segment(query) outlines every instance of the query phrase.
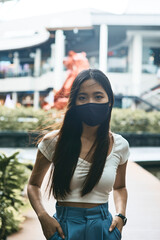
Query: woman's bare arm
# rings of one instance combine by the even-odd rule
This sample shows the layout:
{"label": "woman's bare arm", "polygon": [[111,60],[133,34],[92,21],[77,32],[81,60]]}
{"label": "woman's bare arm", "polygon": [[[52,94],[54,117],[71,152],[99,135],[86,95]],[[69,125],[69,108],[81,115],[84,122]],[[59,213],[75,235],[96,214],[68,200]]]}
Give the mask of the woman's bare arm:
{"label": "woman's bare arm", "polygon": [[127,192],[125,180],[126,174],[126,170],[127,162],[122,165],[119,165],[117,172],[117,174],[115,182],[113,189],[114,200],[116,209],[116,212],[125,215],[126,211],[127,199]]}
{"label": "woman's bare arm", "polygon": [[45,175],[49,168],[51,164],[39,150],[38,151],[36,161],[34,167],[32,171],[31,177],[30,177],[27,189],[28,196],[31,204],[37,215],[39,217],[46,212],[43,205],[42,204],[41,193],[40,189]]}
{"label": "woman's bare arm", "polygon": [[[126,214],[127,196],[129,195],[127,195],[126,182],[125,184],[126,170],[127,162],[123,164],[118,166],[117,174],[113,189],[113,195],[115,204],[116,212],[121,214],[124,215]],[[116,225],[120,231],[121,231],[123,227],[123,223],[122,219],[116,216],[113,219],[112,223],[110,227],[111,232],[113,230]]]}
{"label": "woman's bare arm", "polygon": [[60,225],[55,218],[52,217],[48,214],[43,205],[42,202],[41,190],[40,189],[45,175],[51,164],[42,153],[38,150],[36,161],[27,187],[27,191],[30,202],[37,215],[42,227],[43,232],[46,238],[47,239],[48,239],[57,231],[62,238],[64,238],[64,235],[62,229]]}

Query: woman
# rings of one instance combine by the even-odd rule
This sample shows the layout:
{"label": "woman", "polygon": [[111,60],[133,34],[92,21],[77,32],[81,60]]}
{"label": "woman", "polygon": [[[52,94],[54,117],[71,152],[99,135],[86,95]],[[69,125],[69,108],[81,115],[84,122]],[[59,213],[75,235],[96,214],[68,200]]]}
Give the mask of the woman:
{"label": "woman", "polygon": [[[128,143],[121,135],[110,132],[110,121],[112,108],[114,100],[113,94],[109,80],[101,71],[94,69],[90,69],[81,72],[76,78],[72,86],[67,109],[61,129],[53,131],[45,136],[38,146],[38,150],[36,162],[28,185],[28,195],[31,203],[40,221],[46,239],[55,240],[59,239],[76,240],[112,240],[121,239],[121,235],[122,229],[126,222],[125,211],[126,213],[127,191],[125,185],[125,179],[126,167],[129,154],[129,147]],[[40,188],[44,177],[51,163],[52,163],[50,195],[52,192],[56,200],[56,213],[53,217],[49,216],[42,204]],[[117,214],[113,218],[108,209],[108,197],[113,187],[115,205]]]}

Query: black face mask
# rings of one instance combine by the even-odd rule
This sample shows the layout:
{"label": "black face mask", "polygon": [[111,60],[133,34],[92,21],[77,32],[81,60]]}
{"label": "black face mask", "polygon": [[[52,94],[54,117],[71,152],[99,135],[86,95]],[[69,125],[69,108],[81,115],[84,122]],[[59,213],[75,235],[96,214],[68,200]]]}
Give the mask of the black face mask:
{"label": "black face mask", "polygon": [[109,102],[105,103],[89,103],[81,105],[77,105],[75,106],[77,117],[87,124],[87,125],[91,126],[95,126],[100,124],[106,120],[108,120],[107,119],[109,115]]}

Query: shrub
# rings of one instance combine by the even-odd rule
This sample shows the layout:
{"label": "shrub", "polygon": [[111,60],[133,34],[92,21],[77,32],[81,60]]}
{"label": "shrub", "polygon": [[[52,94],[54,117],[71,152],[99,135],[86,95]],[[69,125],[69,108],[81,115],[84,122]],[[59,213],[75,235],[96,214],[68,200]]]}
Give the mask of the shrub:
{"label": "shrub", "polygon": [[160,112],[146,112],[143,110],[122,109],[113,109],[112,117],[111,122],[111,127],[113,132],[117,132],[134,133],[160,133]]}
{"label": "shrub", "polygon": [[1,112],[0,119],[0,130],[3,131],[11,130],[14,131],[30,131],[42,129],[49,125],[56,124],[63,115],[63,111],[53,110],[48,111],[40,110],[42,109],[37,110],[31,107],[27,108],[23,107],[12,109],[7,108],[1,105],[0,110],[0,114]]}
{"label": "shrub", "polygon": [[5,240],[7,236],[14,232],[18,231],[19,229],[20,224],[23,219],[23,216],[22,216],[20,211],[21,207],[26,203],[25,199],[22,195],[22,191],[28,179],[28,176],[30,171],[25,164],[19,162],[18,157],[17,159],[18,152],[17,152],[12,155],[8,157],[4,154],[0,153],[0,167],[1,165],[0,172],[0,238],[1,240]]}
{"label": "shrub", "polygon": [[[53,109],[49,111],[40,110],[36,110],[33,108],[26,108],[22,107],[14,109],[9,109],[5,107],[0,107],[1,114],[0,121],[0,130],[7,131],[7,130],[14,131],[38,131],[52,125],[52,127],[49,127],[48,130],[60,128],[62,122],[65,110],[59,110]],[[146,112],[143,110],[119,109],[113,108],[112,115],[111,123],[111,127],[113,132],[137,133],[160,133],[160,112]]]}

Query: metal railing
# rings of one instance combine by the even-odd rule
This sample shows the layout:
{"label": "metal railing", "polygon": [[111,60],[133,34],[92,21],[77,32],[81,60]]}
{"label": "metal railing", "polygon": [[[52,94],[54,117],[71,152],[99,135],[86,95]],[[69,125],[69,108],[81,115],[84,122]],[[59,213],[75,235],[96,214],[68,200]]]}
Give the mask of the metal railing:
{"label": "metal railing", "polygon": [[128,99],[132,99],[138,109],[138,105],[141,103],[142,103],[146,104],[149,108],[148,107],[147,111],[155,110],[160,111],[160,107],[158,107],[152,104],[148,101],[143,99],[143,98],[137,96],[123,95],[116,95],[115,98],[115,100],[120,99],[121,99],[121,100],[125,98]]}

